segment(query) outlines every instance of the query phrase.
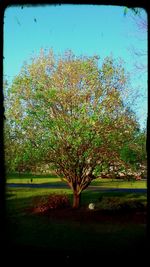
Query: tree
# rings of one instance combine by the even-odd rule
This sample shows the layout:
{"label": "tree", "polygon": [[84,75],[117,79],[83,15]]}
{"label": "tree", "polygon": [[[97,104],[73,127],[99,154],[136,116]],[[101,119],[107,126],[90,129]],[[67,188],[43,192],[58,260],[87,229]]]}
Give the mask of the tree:
{"label": "tree", "polygon": [[[122,147],[127,140],[130,140],[137,126],[136,120],[128,114],[127,107],[124,102],[123,95],[126,90],[127,78],[125,71],[122,65],[111,57],[107,57],[102,63],[101,69],[98,65],[98,57],[76,57],[71,51],[67,51],[63,56],[55,57],[51,49],[48,54],[41,50],[40,55],[32,59],[30,64],[24,64],[20,74],[16,76],[7,94],[8,107],[6,111],[6,116],[8,123],[11,127],[11,133],[17,145],[19,157],[25,163],[33,165],[37,162],[41,161],[54,165],[58,174],[62,176],[62,180],[66,181],[74,192],[73,207],[78,208],[80,204],[80,200],[81,192],[88,187],[92,180],[96,178],[98,167],[104,167],[117,161],[122,166],[127,167],[126,163],[121,160],[120,153]],[[6,150],[8,149],[6,143]]]}
{"label": "tree", "polygon": [[146,141],[146,131],[144,130],[140,130],[140,129],[136,131],[135,132],[133,136],[130,141],[125,144],[121,151],[121,158],[125,161],[132,165],[134,170],[138,172],[141,176],[143,167],[146,169],[147,161]]}

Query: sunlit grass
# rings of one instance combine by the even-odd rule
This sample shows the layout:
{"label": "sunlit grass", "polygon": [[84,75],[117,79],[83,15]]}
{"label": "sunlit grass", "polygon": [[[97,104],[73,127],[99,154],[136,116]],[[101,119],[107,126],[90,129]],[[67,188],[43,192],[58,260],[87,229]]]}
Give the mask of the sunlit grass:
{"label": "sunlit grass", "polygon": [[[147,188],[147,181],[145,180],[136,181],[136,180],[129,181],[113,179],[104,179],[98,178],[94,180],[93,180],[90,185],[93,186],[99,186],[109,188]],[[34,176],[34,175],[27,177],[27,175],[22,176],[20,177],[16,177],[10,176],[6,177],[6,183],[10,183],[29,184],[58,184],[56,185],[63,184],[67,184],[59,177],[54,177],[50,176],[50,177],[45,176],[41,177]]]}
{"label": "sunlit grass", "polygon": [[61,183],[59,182],[63,183],[62,182],[61,178],[52,177],[48,178],[42,177],[44,178],[39,178],[32,176],[34,177],[28,178],[24,177],[20,178],[15,178],[11,177],[10,179],[9,176],[6,180],[7,183],[14,183],[29,184],[33,184],[48,183]]}
{"label": "sunlit grass", "polygon": [[97,186],[113,188],[147,188],[147,181],[143,180],[138,181],[134,180],[130,181],[121,180],[113,179],[114,180],[110,179],[104,179],[98,178],[94,180],[93,180],[91,184],[93,186]]}
{"label": "sunlit grass", "polygon": [[25,209],[29,208],[33,206],[33,200],[38,197],[45,198],[54,193],[57,194],[64,194],[68,195],[71,203],[72,201],[72,193],[71,189],[62,189],[36,188],[20,188],[22,187],[16,188],[7,188],[6,186],[6,195],[5,193],[6,199],[6,210],[9,215],[14,217],[17,216],[22,216],[22,214],[25,214]]}
{"label": "sunlit grass", "polygon": [[[37,197],[47,197],[52,194],[67,194],[70,200],[70,204],[72,205],[73,195],[73,193],[71,189],[65,189],[37,188],[33,188],[35,189],[29,188],[7,188],[6,186],[6,199],[7,207],[12,209],[12,207],[16,210],[20,209],[25,207],[32,206],[32,200]],[[147,194],[145,193],[141,193],[113,192],[109,192],[95,191],[91,190],[84,190],[81,195],[81,205],[85,206],[89,206],[87,205],[92,202],[96,203],[100,201],[101,198],[107,198],[114,197],[122,199],[122,201],[127,200],[131,201],[138,200],[145,203],[147,202]]]}
{"label": "sunlit grass", "polygon": [[13,199],[19,199],[31,197],[40,196],[45,196],[49,195],[53,193],[57,193],[59,194],[61,193],[70,194],[72,193],[71,189],[57,189],[41,188],[23,188],[19,187],[21,188],[6,188],[6,197]]}

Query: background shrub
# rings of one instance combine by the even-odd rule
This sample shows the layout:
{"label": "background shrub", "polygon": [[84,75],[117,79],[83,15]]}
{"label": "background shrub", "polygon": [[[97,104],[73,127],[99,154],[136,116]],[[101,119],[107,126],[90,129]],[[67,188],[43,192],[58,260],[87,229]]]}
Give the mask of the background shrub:
{"label": "background shrub", "polygon": [[101,201],[98,203],[97,204],[97,209],[105,210],[109,210],[116,211],[114,210],[127,211],[135,210],[140,211],[145,211],[146,209],[146,204],[139,200],[130,200],[122,199],[119,197],[105,197],[99,200]]}

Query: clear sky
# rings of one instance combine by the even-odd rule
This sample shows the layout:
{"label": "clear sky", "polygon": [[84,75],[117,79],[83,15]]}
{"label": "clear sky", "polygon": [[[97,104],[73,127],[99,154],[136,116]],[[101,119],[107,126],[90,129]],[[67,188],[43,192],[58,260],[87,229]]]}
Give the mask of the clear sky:
{"label": "clear sky", "polygon": [[[136,112],[142,128],[143,127],[147,114],[147,72],[141,74],[135,71],[134,65],[137,60],[142,63],[146,64],[147,57],[134,57],[131,50],[134,46],[134,49],[147,51],[147,35],[139,33],[136,24],[130,16],[130,11],[125,17],[123,7],[117,6],[85,5],[67,5],[63,4],[61,5],[51,5],[29,6],[14,6],[10,7],[5,10],[4,19],[4,77],[8,79],[11,82],[14,76],[18,74],[24,62],[29,60],[34,55],[39,53],[40,48],[52,48],[56,54],[63,53],[65,50],[70,49],[77,55],[100,55],[100,60],[112,54],[115,59],[120,57],[124,60],[126,69],[131,73],[131,87],[136,90],[138,87],[143,97],[137,99]],[[147,19],[146,12],[143,13]]]}

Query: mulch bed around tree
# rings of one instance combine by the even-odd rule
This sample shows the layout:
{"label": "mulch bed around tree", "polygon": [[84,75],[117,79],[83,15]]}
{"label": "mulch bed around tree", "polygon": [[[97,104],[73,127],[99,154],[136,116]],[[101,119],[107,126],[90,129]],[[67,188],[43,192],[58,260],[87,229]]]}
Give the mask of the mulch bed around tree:
{"label": "mulch bed around tree", "polygon": [[[147,222],[147,215],[146,211],[138,211],[134,210],[130,211],[119,210],[121,211],[95,210],[90,210],[84,207],[81,208],[76,210],[72,209],[74,208],[55,209],[49,210],[45,212],[37,214],[41,216],[46,216],[50,219],[52,219],[62,221],[73,221],[91,223],[102,223],[100,222],[112,223],[116,222],[121,223],[133,223],[146,224]],[[34,210],[30,210],[30,212],[34,214]]]}

